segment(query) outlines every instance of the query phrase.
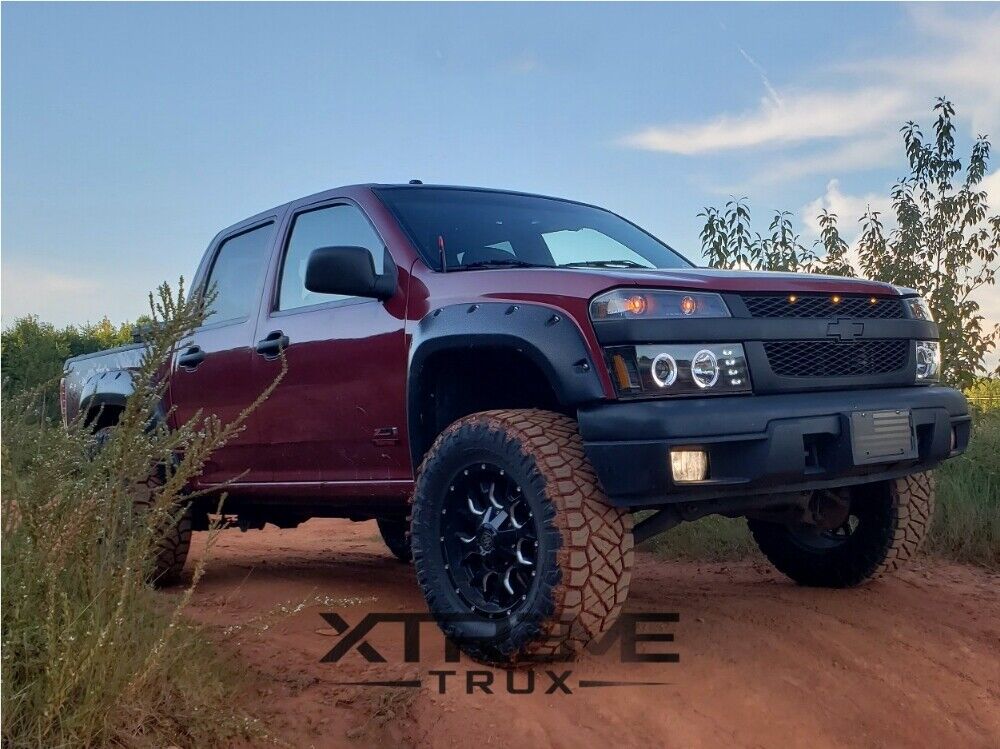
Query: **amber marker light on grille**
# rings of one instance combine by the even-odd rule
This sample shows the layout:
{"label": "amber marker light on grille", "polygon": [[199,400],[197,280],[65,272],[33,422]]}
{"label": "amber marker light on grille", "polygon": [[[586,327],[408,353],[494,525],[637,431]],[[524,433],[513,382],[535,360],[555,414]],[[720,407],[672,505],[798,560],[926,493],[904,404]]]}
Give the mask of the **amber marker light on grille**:
{"label": "amber marker light on grille", "polygon": [[684,447],[686,448],[671,448],[670,453],[671,468],[673,479],[677,483],[702,481],[708,478],[709,470],[707,453],[701,448]]}
{"label": "amber marker light on grille", "polygon": [[876,297],[871,297],[869,300],[870,304],[874,305],[877,304],[878,301]]}
{"label": "amber marker light on grille", "polygon": [[796,295],[791,295],[787,298],[790,304],[794,304],[796,303],[798,299]]}
{"label": "amber marker light on grille", "polygon": [[839,295],[835,295],[831,297],[831,302],[836,305],[840,303],[842,299]]}

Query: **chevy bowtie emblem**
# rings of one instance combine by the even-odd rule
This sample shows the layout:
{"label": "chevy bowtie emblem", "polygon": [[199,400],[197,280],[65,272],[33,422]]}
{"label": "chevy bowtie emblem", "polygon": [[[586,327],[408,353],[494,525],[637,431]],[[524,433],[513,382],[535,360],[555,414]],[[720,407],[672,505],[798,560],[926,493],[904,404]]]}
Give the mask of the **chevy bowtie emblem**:
{"label": "chevy bowtie emblem", "polygon": [[838,338],[843,341],[846,340],[853,340],[862,337],[864,331],[864,327],[863,323],[853,322],[846,320],[838,320],[838,322],[828,324],[827,331],[827,336]]}

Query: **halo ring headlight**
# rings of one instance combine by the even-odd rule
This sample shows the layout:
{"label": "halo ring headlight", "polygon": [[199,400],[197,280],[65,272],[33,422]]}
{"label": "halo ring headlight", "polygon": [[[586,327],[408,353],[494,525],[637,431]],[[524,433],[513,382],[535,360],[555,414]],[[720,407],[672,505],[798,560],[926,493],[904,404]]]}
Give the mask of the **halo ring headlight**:
{"label": "halo ring headlight", "polygon": [[650,368],[650,375],[658,387],[665,388],[673,385],[677,378],[678,370],[675,358],[668,353],[661,353],[652,360]]}
{"label": "halo ring headlight", "polygon": [[702,349],[695,354],[691,361],[691,372],[692,378],[697,386],[703,389],[714,387],[719,378],[720,370],[718,364],[717,358],[711,350],[707,349]]}

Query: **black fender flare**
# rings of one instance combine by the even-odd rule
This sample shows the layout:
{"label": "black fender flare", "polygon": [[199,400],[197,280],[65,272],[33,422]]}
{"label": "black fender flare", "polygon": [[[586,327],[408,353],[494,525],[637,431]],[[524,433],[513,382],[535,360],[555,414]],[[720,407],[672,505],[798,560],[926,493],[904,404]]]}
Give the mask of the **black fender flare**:
{"label": "black fender flare", "polygon": [[[105,408],[124,409],[128,399],[135,391],[132,373],[129,369],[116,369],[93,374],[82,386],[78,412],[89,422],[93,411]],[[150,416],[149,429],[166,421],[165,405],[161,402],[157,404],[155,412]]]}
{"label": "black fender flare", "polygon": [[570,410],[581,404],[603,399],[606,395],[590,351],[576,322],[562,310],[539,304],[516,302],[477,302],[451,305],[435,309],[419,321],[413,331],[409,349],[407,388],[407,421],[411,456],[415,471],[429,442],[421,437],[428,427],[421,423],[421,399],[427,363],[432,356],[443,351],[474,351],[478,348],[511,349],[528,357],[545,376],[560,405]]}
{"label": "black fender flare", "polygon": [[117,408],[124,408],[127,400],[134,392],[134,385],[131,372],[123,369],[96,372],[86,380],[81,389],[79,403],[79,411],[89,422],[91,412],[96,409],[112,407]]}

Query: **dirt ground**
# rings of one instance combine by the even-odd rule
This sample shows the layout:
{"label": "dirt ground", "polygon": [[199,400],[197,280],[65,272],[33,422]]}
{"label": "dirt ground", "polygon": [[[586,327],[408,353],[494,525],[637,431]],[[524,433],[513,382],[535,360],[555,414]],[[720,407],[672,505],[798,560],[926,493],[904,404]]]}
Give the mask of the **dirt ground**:
{"label": "dirt ground", "polygon": [[[396,562],[378,539],[376,524],[314,519],[294,530],[224,531],[212,551],[210,566],[194,597],[192,613],[247,666],[248,703],[280,746],[309,747],[425,746],[438,747],[548,747],[887,746],[1000,746],[1000,575],[926,559],[896,577],[858,590],[834,591],[799,588],[757,561],[734,564],[675,563],[639,554],[627,612],[678,612],[677,624],[641,625],[641,631],[673,632],[674,643],[643,643],[640,652],[678,652],[678,663],[622,663],[617,645],[604,654],[549,668],[571,673],[564,681],[571,692],[544,693],[553,682],[540,667],[532,694],[507,694],[506,672],[496,671],[492,694],[465,692],[467,672],[484,668],[465,659],[456,665],[444,662],[442,641],[433,624],[422,625],[422,663],[403,663],[401,625],[381,624],[365,637],[388,661],[370,665],[355,648],[336,664],[320,661],[340,637],[319,615],[336,611],[353,627],[368,612],[426,612],[411,566]],[[361,680],[420,680],[421,687],[343,685]],[[649,686],[579,686],[583,683],[621,680],[659,682]],[[438,694],[439,678],[429,670],[457,670]],[[192,557],[203,555],[206,534],[196,534]],[[514,687],[525,687],[527,674],[519,672]]]}

